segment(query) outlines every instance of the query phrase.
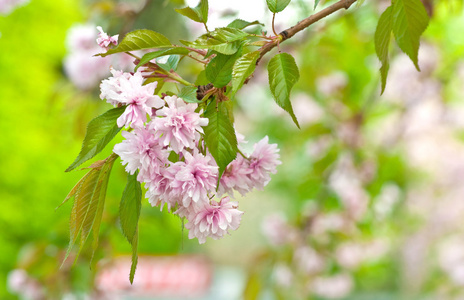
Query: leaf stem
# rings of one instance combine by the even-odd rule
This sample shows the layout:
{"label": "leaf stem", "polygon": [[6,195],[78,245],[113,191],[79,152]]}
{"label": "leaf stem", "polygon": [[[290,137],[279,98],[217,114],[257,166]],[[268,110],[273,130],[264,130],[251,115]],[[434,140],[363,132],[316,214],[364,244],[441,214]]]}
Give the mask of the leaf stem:
{"label": "leaf stem", "polygon": [[272,22],[272,29],[275,36],[279,35],[276,33],[275,26],[275,17],[276,13],[273,13]]}

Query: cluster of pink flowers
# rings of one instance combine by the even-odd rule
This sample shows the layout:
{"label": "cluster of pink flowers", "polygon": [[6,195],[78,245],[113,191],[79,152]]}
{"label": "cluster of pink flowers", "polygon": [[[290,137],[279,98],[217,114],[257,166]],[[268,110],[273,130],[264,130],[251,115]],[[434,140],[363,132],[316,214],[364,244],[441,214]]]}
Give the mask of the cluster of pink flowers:
{"label": "cluster of pink flowers", "polygon": [[[133,174],[138,171],[137,180],[145,185],[146,192],[145,196],[153,206],[159,206],[162,210],[166,205],[168,210],[189,221],[185,226],[189,231],[189,238],[198,238],[200,243],[204,243],[207,236],[218,240],[231,230],[236,230],[239,226],[243,212],[238,210],[238,203],[230,200],[234,190],[244,195],[254,188],[262,189],[270,180],[270,173],[276,173],[276,166],[280,164],[277,144],[269,144],[267,136],[254,145],[254,151],[248,156],[238,154],[237,158],[229,164],[218,184],[218,167],[214,159],[200,140],[204,127],[208,125],[208,119],[203,117],[196,104],[188,103],[175,96],[166,96],[162,98],[154,94],[157,83],[143,84],[142,72],[128,73],[112,69],[113,76],[102,81],[100,97],[115,106],[126,106],[126,111],[116,120],[119,127],[130,127],[130,130],[121,132],[125,140],[115,146],[113,151],[119,155],[128,173]],[[216,196],[221,198],[217,201],[213,200]]]}

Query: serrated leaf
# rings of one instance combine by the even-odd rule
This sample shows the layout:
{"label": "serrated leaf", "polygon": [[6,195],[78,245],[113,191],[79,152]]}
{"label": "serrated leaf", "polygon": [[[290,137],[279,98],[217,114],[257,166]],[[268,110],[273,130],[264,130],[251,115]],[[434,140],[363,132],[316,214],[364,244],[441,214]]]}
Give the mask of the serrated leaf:
{"label": "serrated leaf", "polygon": [[229,83],[232,78],[232,69],[239,52],[233,55],[229,55],[217,54],[208,64],[205,70],[207,79],[215,86],[213,87],[219,88],[223,87]]}
{"label": "serrated leaf", "polygon": [[80,190],[82,186],[82,184],[85,180],[89,174],[88,172],[86,175],[84,175],[72,189],[68,194],[61,204],[54,210],[56,210],[66,203],[66,202],[77,194]]}
{"label": "serrated leaf", "polygon": [[163,35],[154,31],[149,30],[145,29],[140,29],[128,33],[117,47],[109,50],[105,53],[96,54],[103,57],[111,54],[131,51],[148,49],[168,47],[172,46],[170,41]]}
{"label": "serrated leaf", "polygon": [[197,87],[190,86],[186,86],[182,88],[180,92],[177,96],[183,100],[188,103],[200,103],[201,101],[197,99]]}
{"label": "serrated leaf", "polygon": [[75,160],[66,170],[66,173],[74,169],[83,163],[92,158],[97,154],[104,149],[104,148],[114,137],[121,129],[117,126],[116,121],[124,111],[126,107],[118,107],[108,111],[89,122],[84,140],[79,154]]}
{"label": "serrated leaf", "polygon": [[178,55],[170,55],[167,60],[166,63],[163,63],[157,62],[157,65],[166,71],[169,72],[172,70],[176,71],[177,69],[178,64],[180,60],[180,56]]}
{"label": "serrated leaf", "polygon": [[203,36],[193,42],[186,41],[180,40],[185,45],[197,49],[206,49],[218,52],[219,53],[227,55],[231,55],[237,52],[240,48],[242,44],[242,41],[229,42],[225,42],[212,38],[208,38]]}
{"label": "serrated leaf", "polygon": [[289,54],[285,53],[281,53],[276,55],[269,61],[268,68],[269,82],[271,91],[277,104],[286,111],[288,112],[299,129],[299,125],[293,110],[290,100],[290,93],[293,86],[299,79],[299,71],[294,58]]}
{"label": "serrated leaf", "polygon": [[187,55],[189,52],[189,50],[185,48],[181,47],[172,47],[174,48],[164,49],[148,53],[144,55],[143,56],[140,60],[140,61],[135,68],[135,72],[141,66],[147,63],[156,58],[168,55],[178,54],[181,55]]}
{"label": "serrated leaf", "polygon": [[260,54],[259,50],[247,53],[239,58],[235,63],[233,67],[232,74],[232,91],[231,89],[232,96],[242,87],[245,81],[254,71],[256,67],[256,62]]}
{"label": "serrated leaf", "polygon": [[190,7],[186,7],[181,9],[176,9],[174,10],[182,15],[183,15],[196,22],[203,23],[203,19],[202,18],[199,14],[198,11]]}
{"label": "serrated leaf", "polygon": [[290,2],[292,0],[266,0],[267,4],[268,7],[271,12],[276,13],[283,11],[287,6]]}
{"label": "serrated leaf", "polygon": [[200,2],[198,6],[196,8],[199,13],[199,14],[202,18],[204,23],[206,23],[208,20],[208,12],[209,8],[208,4],[208,0],[200,0]]}
{"label": "serrated leaf", "polygon": [[408,55],[413,62],[417,70],[420,70],[418,63],[418,52],[420,44],[420,37],[427,27],[429,21],[429,17],[421,1],[419,0],[394,0],[392,8],[392,22],[393,32],[398,45],[402,51]]}
{"label": "serrated leaf", "polygon": [[132,241],[131,240],[132,253],[131,266],[129,278],[131,284],[133,284],[134,277],[138,261],[138,256],[137,252],[138,246],[138,227],[136,231],[136,232]]}
{"label": "serrated leaf", "polygon": [[209,151],[215,160],[219,168],[218,182],[221,177],[228,164],[235,159],[238,151],[236,134],[232,123],[229,118],[227,108],[223,103],[217,103],[216,101],[212,101],[208,106],[204,114],[209,120],[208,125],[204,128],[206,145]]}
{"label": "serrated leaf", "polygon": [[264,24],[263,24],[256,20],[257,21],[250,22],[240,19],[236,19],[227,25],[228,28],[232,28],[239,29],[241,30],[245,28],[253,25],[257,25],[264,26]]}
{"label": "serrated leaf", "polygon": [[389,49],[392,30],[392,7],[390,6],[384,11],[380,17],[375,33],[375,47],[377,55],[382,65],[380,69],[381,79],[381,93],[383,93],[385,89],[386,83],[389,67]]}
{"label": "serrated leaf", "polygon": [[196,22],[202,23],[206,23],[208,19],[208,1],[206,0],[201,0],[197,6],[196,8],[187,7],[180,9],[175,9],[176,11],[177,12],[187,17]]}
{"label": "serrated leaf", "polygon": [[222,42],[232,42],[244,39],[245,37],[249,36],[249,34],[239,29],[234,28],[222,27],[223,28],[218,28],[211,32],[205,35],[218,40]]}
{"label": "serrated leaf", "polygon": [[140,214],[141,206],[142,191],[140,182],[137,181],[138,172],[136,172],[132,175],[128,174],[127,179],[127,183],[123,193],[122,198],[120,203],[119,212],[121,227],[124,235],[131,244],[137,231]]}
{"label": "serrated leaf", "polygon": [[[74,197],[74,202],[71,213],[70,222],[70,241],[64,261],[66,260],[71,250],[77,241],[80,234],[79,254],[92,230],[94,233],[93,254],[98,244],[98,235],[101,222],[101,217],[106,195],[107,187],[110,174],[116,155],[112,155],[101,165],[90,170],[80,181],[80,186]],[[76,261],[78,256],[77,254]]]}

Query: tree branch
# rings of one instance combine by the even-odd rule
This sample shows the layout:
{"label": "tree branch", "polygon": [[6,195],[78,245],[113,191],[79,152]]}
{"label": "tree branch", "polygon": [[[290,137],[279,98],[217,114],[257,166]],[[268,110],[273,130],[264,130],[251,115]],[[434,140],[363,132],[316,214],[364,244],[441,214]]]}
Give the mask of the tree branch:
{"label": "tree branch", "polygon": [[350,8],[352,4],[358,0],[339,0],[339,1],[320,11],[304,19],[294,26],[283,31],[278,35],[282,38],[275,39],[272,41],[266,44],[259,49],[260,55],[256,62],[256,66],[261,59],[266,53],[270,51],[280,43],[292,37],[297,33],[305,29],[316,22],[341,9],[346,9]]}

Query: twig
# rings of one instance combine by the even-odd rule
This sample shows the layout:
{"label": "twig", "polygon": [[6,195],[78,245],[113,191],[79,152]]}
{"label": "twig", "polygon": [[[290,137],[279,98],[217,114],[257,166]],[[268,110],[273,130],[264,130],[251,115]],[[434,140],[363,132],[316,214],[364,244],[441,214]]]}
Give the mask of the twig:
{"label": "twig", "polygon": [[266,44],[259,49],[260,55],[256,62],[256,66],[265,54],[270,51],[280,43],[292,37],[297,33],[303,30],[318,21],[324,18],[341,9],[346,9],[350,8],[352,4],[358,0],[339,0],[339,1],[324,9],[304,19],[294,26],[283,31],[279,34],[281,37],[280,39],[276,39]]}

